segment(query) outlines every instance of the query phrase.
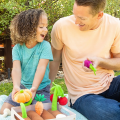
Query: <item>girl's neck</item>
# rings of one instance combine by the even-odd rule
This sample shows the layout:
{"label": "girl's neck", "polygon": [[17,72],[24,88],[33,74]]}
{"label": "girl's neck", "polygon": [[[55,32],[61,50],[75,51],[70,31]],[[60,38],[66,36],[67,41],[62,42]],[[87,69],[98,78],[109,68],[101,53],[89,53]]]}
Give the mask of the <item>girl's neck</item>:
{"label": "girl's neck", "polygon": [[26,47],[30,49],[34,47],[38,42],[36,41],[32,42],[34,41],[27,41],[29,42],[25,43]]}

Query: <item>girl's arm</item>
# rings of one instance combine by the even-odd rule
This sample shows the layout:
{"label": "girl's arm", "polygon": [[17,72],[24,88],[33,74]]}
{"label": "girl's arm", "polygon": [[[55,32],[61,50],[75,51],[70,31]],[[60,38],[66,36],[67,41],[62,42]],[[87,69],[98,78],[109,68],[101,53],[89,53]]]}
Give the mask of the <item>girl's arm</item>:
{"label": "girl's arm", "polygon": [[13,84],[12,98],[14,100],[13,98],[14,94],[20,90],[20,86],[21,76],[21,68],[20,61],[19,60],[15,60],[14,62],[13,60],[13,66],[11,76],[12,76]]}
{"label": "girl's arm", "polygon": [[34,78],[31,90],[32,94],[32,98],[34,98],[36,92],[43,79],[46,69],[47,65],[48,65],[49,59],[40,59],[38,64]]}

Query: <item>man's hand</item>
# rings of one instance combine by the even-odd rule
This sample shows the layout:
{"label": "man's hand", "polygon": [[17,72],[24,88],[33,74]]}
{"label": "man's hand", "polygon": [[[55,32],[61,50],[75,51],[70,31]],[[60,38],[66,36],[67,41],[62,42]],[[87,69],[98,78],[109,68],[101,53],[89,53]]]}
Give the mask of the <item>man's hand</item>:
{"label": "man's hand", "polygon": [[[101,62],[101,58],[97,57],[88,57],[87,60],[91,61],[94,68],[97,68],[97,65],[98,67]],[[92,72],[92,70],[91,69],[86,67],[85,65],[84,67],[84,63],[83,61],[82,67],[85,72]]]}

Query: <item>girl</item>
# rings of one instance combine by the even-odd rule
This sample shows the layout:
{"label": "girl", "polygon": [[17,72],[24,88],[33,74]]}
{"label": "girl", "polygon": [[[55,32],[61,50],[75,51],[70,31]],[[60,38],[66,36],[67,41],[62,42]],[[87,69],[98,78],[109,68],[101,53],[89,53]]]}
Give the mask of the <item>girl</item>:
{"label": "girl", "polygon": [[9,95],[2,107],[0,113],[2,114],[4,109],[6,108],[11,109],[11,107],[15,106],[19,106],[19,104],[15,102],[14,101],[13,97],[17,91],[18,92],[21,89],[26,89],[24,88],[30,89],[32,93],[32,97],[33,101],[32,104],[36,104],[36,100],[34,100],[35,94],[44,94],[47,99],[45,102],[51,102],[49,101],[50,95],[50,90],[49,92],[51,82],[49,78],[49,61],[53,60],[53,58],[50,44],[46,41],[44,41],[44,37],[45,37],[48,31],[47,29],[48,23],[47,16],[45,12],[41,9],[29,9],[15,16],[11,23],[10,28],[12,43],[16,44],[13,49],[12,51],[13,65],[12,73],[13,87],[12,93]]}

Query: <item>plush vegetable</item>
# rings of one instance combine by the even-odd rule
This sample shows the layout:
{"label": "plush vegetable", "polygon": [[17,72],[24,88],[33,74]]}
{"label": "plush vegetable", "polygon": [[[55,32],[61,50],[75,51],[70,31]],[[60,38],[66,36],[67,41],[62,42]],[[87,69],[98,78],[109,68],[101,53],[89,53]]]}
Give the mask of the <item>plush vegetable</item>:
{"label": "plush vegetable", "polygon": [[58,96],[65,97],[64,92],[60,85],[58,85],[53,82],[52,82],[54,86],[51,88],[51,92],[52,94],[54,90],[54,93],[52,101],[52,108],[51,106],[52,111],[56,111],[57,109],[57,102]]}
{"label": "plush vegetable", "polygon": [[50,110],[52,109],[48,109],[48,113],[49,111],[56,119],[56,116],[60,114],[64,115],[64,114],[57,110],[55,111]]}
{"label": "plush vegetable", "polygon": [[45,119],[54,119],[55,118],[51,113],[44,109],[43,110],[43,111],[41,115],[42,118]]}
{"label": "plush vegetable", "polygon": [[67,116],[63,114],[59,114],[55,117],[58,118],[65,118]]}
{"label": "plush vegetable", "polygon": [[14,95],[14,98],[15,102],[19,103],[23,103],[27,102],[32,98],[32,94],[30,90],[28,89],[22,89]]}
{"label": "plush vegetable", "polygon": [[32,97],[28,103],[20,103],[21,108],[22,112],[22,118],[27,118],[27,115],[25,106],[29,106],[32,102]]}
{"label": "plush vegetable", "polygon": [[22,118],[27,118],[27,115],[25,106],[27,106],[31,104],[32,102],[32,94],[30,90],[28,89],[22,89],[14,95],[14,99],[18,104],[19,102],[21,107],[22,113]]}
{"label": "plush vegetable", "polygon": [[66,105],[68,101],[68,99],[64,96],[65,97],[60,97],[59,100],[59,104],[62,105]]}
{"label": "plush vegetable", "polygon": [[36,112],[31,110],[32,111],[28,111],[27,113],[28,117],[32,120],[45,120],[40,116],[36,113]]}
{"label": "plush vegetable", "polygon": [[[22,117],[22,113],[20,112],[16,113]],[[25,120],[32,120],[28,117],[26,118],[23,119]],[[17,120],[21,120],[16,116],[15,114],[15,119]]]}
{"label": "plush vegetable", "polygon": [[84,67],[85,65],[88,69],[89,68],[94,71],[95,76],[96,74],[96,70],[97,72],[96,68],[94,68],[91,61],[87,60],[84,61]]}
{"label": "plush vegetable", "polygon": [[43,105],[42,101],[45,101],[47,99],[43,97],[45,96],[43,94],[42,97],[40,93],[39,96],[37,93],[35,99],[37,102],[35,105],[35,110],[38,115],[41,115],[43,111]]}
{"label": "plush vegetable", "polygon": [[[55,94],[51,94],[50,96],[50,100],[52,103],[53,95]],[[57,99],[57,103],[59,100],[59,96]]]}
{"label": "plush vegetable", "polygon": [[11,111],[7,108],[5,108],[3,112],[3,117],[6,117],[11,115]]}

